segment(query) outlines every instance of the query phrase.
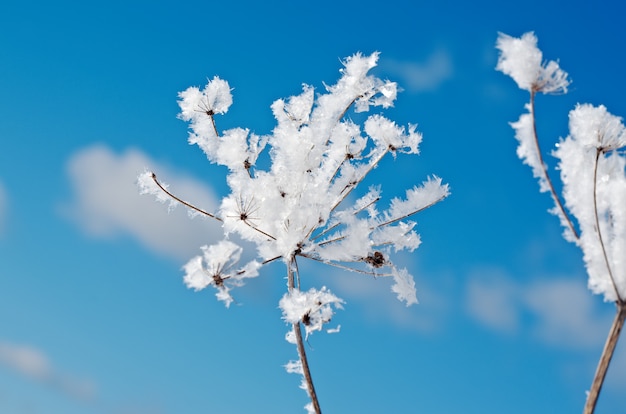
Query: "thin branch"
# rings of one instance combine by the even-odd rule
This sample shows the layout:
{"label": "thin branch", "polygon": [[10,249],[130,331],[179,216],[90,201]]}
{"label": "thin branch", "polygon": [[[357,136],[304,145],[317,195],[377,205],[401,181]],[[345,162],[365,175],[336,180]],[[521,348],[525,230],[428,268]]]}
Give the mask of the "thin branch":
{"label": "thin branch", "polygon": [[241,220],[242,222],[252,229],[258,232],[275,241],[276,239],[275,237],[264,231],[252,225],[246,220]]}
{"label": "thin branch", "polygon": [[[259,267],[262,266],[263,266],[276,260],[282,258],[282,256],[278,256],[273,258],[265,260],[266,261],[261,262]],[[236,272],[236,275],[241,275],[246,273],[246,271],[245,269],[241,269]]]}
{"label": "thin branch", "polygon": [[[314,241],[338,227],[344,223],[338,222],[332,225],[333,226],[328,227],[312,238],[311,237],[311,241]],[[366,209],[380,200],[380,197],[376,197],[376,198],[367,204],[356,210],[353,213],[355,216]],[[324,242],[321,244],[323,244],[328,242]],[[308,236],[311,234],[307,235]]]}
{"label": "thin branch", "polygon": [[[343,195],[339,197],[339,198],[336,202],[332,207],[330,211],[333,211],[351,192],[371,171],[389,151],[391,149],[388,147],[380,156],[380,157],[370,164],[370,168],[357,180],[348,184],[342,191]],[[338,119],[335,123],[336,125],[343,118],[349,109],[359,98],[363,98],[367,95],[361,94],[353,99],[343,111]],[[368,98],[368,99],[380,91],[375,89]],[[330,137],[325,141],[327,146],[331,138]],[[349,157],[345,157],[344,161],[342,161],[342,165],[348,158]],[[335,173],[335,174],[339,171],[339,167]]]}
{"label": "thin branch", "polygon": [[623,300],[621,297],[614,277],[612,271],[605,246],[600,226],[598,209],[597,202],[597,173],[599,160],[602,150],[597,148],[594,166],[593,183],[593,199],[595,220],[595,224],[600,244],[607,269],[608,274],[616,294],[618,304],[621,305],[623,304]]}
{"label": "thin branch", "polygon": [[341,194],[337,201],[333,205],[330,211],[335,210],[341,203],[358,185],[377,165],[382,159],[390,150],[388,146],[376,159],[370,162],[369,167],[356,181],[351,182],[343,189]]}
{"label": "thin branch", "polygon": [[[357,269],[346,266],[313,256],[304,253],[300,253],[299,256],[312,260],[331,266],[335,267],[352,272],[357,273],[364,274],[376,277],[386,277],[393,275],[389,273],[378,273]],[[355,262],[360,262],[363,260],[359,260]]]}
{"label": "thin branch", "polygon": [[251,217],[250,215],[254,213],[260,209],[256,205],[253,197],[249,200],[244,201],[239,195],[239,199],[237,205],[237,211],[238,215],[230,215],[226,217],[233,218],[238,218],[242,222],[252,229],[260,233],[273,240],[276,240],[276,238],[270,234],[260,229],[254,225],[249,222],[258,219],[257,217]]}
{"label": "thin branch", "polygon": [[364,96],[365,95],[360,95],[356,97],[352,99],[352,100],[346,107],[339,117],[336,123],[340,121],[345,115],[353,104],[360,98],[363,98]]}
{"label": "thin branch", "polygon": [[544,178],[548,185],[552,197],[561,215],[565,220],[570,230],[576,239],[579,240],[579,235],[557,194],[544,162],[539,143],[536,125],[535,112],[535,101],[536,89],[533,89],[530,94],[530,112],[532,120],[533,134],[539,162],[542,167]]}
{"label": "thin branch", "polygon": [[626,305],[622,302],[617,302],[617,311],[604,347],[587,399],[584,409],[583,414],[592,414],[594,413],[598,398],[615,349],[626,317]]}
{"label": "thin branch", "polygon": [[[362,94],[354,98],[353,98],[340,115],[335,123],[335,126],[341,121],[350,108],[357,100],[365,97],[365,94]],[[347,153],[342,161],[338,166],[329,182],[333,181],[339,172],[342,165],[348,160],[353,159],[352,154]],[[373,90],[368,98],[368,99],[373,96],[377,94],[380,90]],[[327,147],[330,141],[330,135],[325,144]],[[331,130],[331,135],[334,128],[334,126]]]}
{"label": "thin branch", "polygon": [[404,219],[416,214],[429,208],[436,204],[444,199],[447,195],[444,195],[431,203],[421,208],[409,213],[397,218],[391,219],[387,221],[377,225],[376,228],[380,228]]}
{"label": "thin branch", "polygon": [[[295,336],[296,337],[297,349],[309,395],[316,414],[321,414],[321,410],[313,382],[304,345],[300,323],[299,321],[291,325]],[[296,289],[295,286],[294,265],[297,270],[297,265],[293,257],[291,263],[288,264],[288,290],[291,292]]]}
{"label": "thin branch", "polygon": [[327,228],[317,235],[311,239],[311,241],[315,241],[317,239],[321,237],[325,234],[331,231],[336,228],[342,224],[341,222],[338,222],[333,225]]}
{"label": "thin branch", "polygon": [[293,260],[293,268],[295,271],[295,279],[294,284],[297,289],[300,290],[301,286],[300,281],[300,276],[299,269],[296,257],[296,255],[294,255]]}
{"label": "thin branch", "polygon": [[263,265],[267,264],[274,261],[282,258],[282,256],[276,256],[276,257],[269,259],[266,260],[261,263]]}
{"label": "thin branch", "polygon": [[358,99],[362,97],[362,95],[359,95],[351,100],[349,104],[345,107],[343,111],[339,116],[335,122],[333,128],[331,128],[329,137],[327,139],[325,145],[326,146],[329,144],[332,133],[332,131],[334,128],[334,126],[338,124],[343,118],[350,108],[356,101]]}
{"label": "thin branch", "polygon": [[215,113],[213,109],[210,105],[207,98],[207,100],[206,101],[202,101],[197,112],[200,112],[206,114],[210,119],[211,120],[213,129],[216,137],[220,137],[216,127],[216,125],[214,117]]}
{"label": "thin branch", "polygon": [[342,167],[346,161],[353,159],[354,158],[350,157],[350,154],[346,154],[343,159],[338,165],[335,171],[329,181],[328,180],[329,184],[333,182],[338,175]]}
{"label": "thin branch", "polygon": [[339,236],[339,237],[321,242],[322,243],[318,243],[318,246],[323,246],[332,243],[340,241],[345,239],[348,236]]}
{"label": "thin branch", "polygon": [[355,210],[353,214],[356,215],[373,205],[380,200],[380,197],[377,197],[369,203],[356,210]]}
{"label": "thin branch", "polygon": [[[394,245],[395,242],[390,240],[384,242],[373,244],[369,247],[376,248],[374,247],[379,247],[391,245]],[[402,235],[404,237],[412,231],[412,229],[411,229],[407,231]]]}
{"label": "thin branch", "polygon": [[321,409],[315,389],[309,367],[305,349],[304,346],[304,342],[301,330],[300,322],[298,322],[293,324],[293,328],[296,339],[298,353],[300,357],[303,373],[314,410],[316,414],[321,414]]}
{"label": "thin branch", "polygon": [[346,107],[339,117],[337,122],[338,122],[343,118],[350,108],[358,99],[367,98],[368,100],[381,91],[377,88],[372,88],[367,92],[359,95],[352,99],[352,100]]}
{"label": "thin branch", "polygon": [[[363,95],[359,95],[351,100],[350,102],[339,116],[335,122],[333,127],[330,131],[330,134],[325,143],[325,147],[329,145],[332,132],[336,126],[343,118],[352,105],[356,102],[356,100],[363,97]],[[337,167],[333,175],[329,181],[331,184],[337,176],[343,164],[348,160],[352,159],[351,154],[347,153],[341,163]]]}
{"label": "thin branch", "polygon": [[221,222],[224,221],[220,218],[197,207],[179,198],[167,190],[158,180],[155,173],[152,173],[151,176],[153,180],[160,189],[173,199],[191,209]]}
{"label": "thin branch", "polygon": [[220,138],[220,136],[217,130],[214,115],[212,113],[209,116],[211,120],[214,131],[217,138]]}

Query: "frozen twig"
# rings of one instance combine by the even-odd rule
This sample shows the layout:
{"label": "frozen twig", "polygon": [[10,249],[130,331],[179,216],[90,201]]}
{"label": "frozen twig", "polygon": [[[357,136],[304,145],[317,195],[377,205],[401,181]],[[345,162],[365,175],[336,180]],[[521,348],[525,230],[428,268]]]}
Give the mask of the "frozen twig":
{"label": "frozen twig", "polygon": [[556,191],[553,183],[547,170],[547,166],[543,159],[541,147],[539,141],[536,125],[535,100],[536,92],[534,88],[530,93],[529,111],[532,118],[532,125],[533,139],[537,156],[541,167],[542,177],[549,189],[549,191],[557,209],[557,214],[559,214],[562,221],[565,222],[575,239],[579,238],[578,232],[574,226],[571,219],[565,209],[561,200]]}
{"label": "frozen twig", "polygon": [[612,324],[601,356],[594,377],[591,387],[589,391],[584,409],[583,414],[593,414],[596,406],[601,389],[611,361],[626,318],[626,305],[622,302],[618,302],[616,313]]}

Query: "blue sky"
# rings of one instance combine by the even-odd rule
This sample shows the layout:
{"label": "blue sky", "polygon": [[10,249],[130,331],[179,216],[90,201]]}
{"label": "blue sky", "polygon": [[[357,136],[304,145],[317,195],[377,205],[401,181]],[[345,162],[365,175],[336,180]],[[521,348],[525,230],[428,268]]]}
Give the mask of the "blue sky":
{"label": "blue sky", "polygon": [[[534,30],[546,59],[557,59],[574,80],[569,95],[538,97],[538,128],[546,151],[567,132],[567,113],[577,103],[603,104],[616,116],[626,115],[623,6],[615,2],[412,2],[249,2],[44,2],[36,1],[0,4],[0,412],[20,414],[74,413],[127,414],[301,412],[308,398],[298,387],[300,379],[281,368],[296,352],[284,339],[286,327],[276,306],[285,286],[281,264],[268,265],[260,276],[235,293],[238,304],[226,310],[210,291],[194,292],[183,286],[181,267],[202,245],[222,237],[218,225],[198,219],[189,220],[181,208],[168,215],[166,207],[138,194],[134,181],[144,167],[154,169],[185,197],[210,210],[226,192],[223,169],[210,165],[199,148],[187,145],[187,124],[177,119],[177,93],[218,74],[233,87],[234,104],[228,114],[217,119],[220,130],[239,126],[269,134],[274,124],[269,106],[274,100],[299,93],[303,82],[319,88],[336,81],[341,59],[356,52],[382,52],[376,75],[397,81],[404,90],[387,116],[401,124],[416,123],[424,136],[420,155],[386,160],[371,176],[390,197],[436,173],[451,185],[452,196],[416,218],[423,243],[415,253],[399,259],[416,277],[420,305],[407,308],[395,299],[387,281],[307,265],[303,270],[319,286],[327,284],[347,302],[335,319],[343,326],[339,335],[315,334],[309,339],[310,362],[324,413],[561,413],[580,412],[615,309],[587,291],[581,253],[561,238],[558,220],[546,212],[551,202],[516,156],[511,122],[518,118],[528,97],[507,77],[494,70],[498,54],[494,47],[498,31],[516,36]],[[596,412],[615,413],[626,404],[626,343],[621,340]]]}

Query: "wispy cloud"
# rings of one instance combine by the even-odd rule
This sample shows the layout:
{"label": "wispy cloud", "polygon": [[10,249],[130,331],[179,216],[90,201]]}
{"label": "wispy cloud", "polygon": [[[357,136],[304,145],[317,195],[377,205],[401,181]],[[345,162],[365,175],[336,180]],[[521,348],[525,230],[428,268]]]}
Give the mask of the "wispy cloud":
{"label": "wispy cloud", "polygon": [[583,280],[561,277],[554,277],[536,280],[527,283],[517,282],[504,271],[480,270],[473,274],[468,284],[466,294],[466,309],[471,318],[496,331],[510,334],[518,332],[523,325],[525,331],[537,340],[548,345],[572,349],[594,349],[603,344],[611,317],[609,308],[604,309],[598,299],[587,288]]}
{"label": "wispy cloud", "polygon": [[436,89],[453,75],[453,67],[452,60],[448,53],[444,50],[440,49],[431,54],[425,61],[420,63],[381,58],[380,67],[385,74],[389,74],[390,78],[398,78],[400,86],[410,92],[418,92],[431,91]]}
{"label": "wispy cloud", "polygon": [[15,344],[4,341],[0,341],[0,366],[8,369],[30,379],[51,387],[55,388],[72,397],[77,399],[89,401],[94,399],[96,395],[96,389],[95,385],[92,381],[78,378],[61,371],[56,368],[45,354],[40,350],[31,346]]}
{"label": "wispy cloud", "polygon": [[519,304],[516,299],[519,288],[503,271],[495,268],[486,268],[471,274],[468,282],[466,294],[466,309],[471,316],[478,321],[488,327],[501,332],[512,333],[517,331],[519,327]]}
{"label": "wispy cloud", "polygon": [[538,281],[525,288],[523,294],[523,306],[535,317],[536,321],[531,333],[543,342],[557,346],[593,349],[603,344],[610,325],[612,308],[608,306],[602,309],[599,297],[593,295],[587,288],[582,280],[560,278]]}
{"label": "wispy cloud", "polygon": [[63,212],[78,224],[85,232],[94,237],[106,238],[121,234],[129,234],[147,248],[155,252],[180,260],[185,260],[196,254],[200,245],[209,244],[221,238],[222,230],[217,223],[198,216],[191,220],[184,208],[177,208],[168,213],[168,206],[156,202],[153,197],[140,195],[136,183],[137,176],[147,168],[159,172],[159,177],[168,183],[180,195],[209,211],[215,211],[218,204],[217,199],[210,188],[191,178],[176,172],[156,162],[140,151],[130,149],[118,155],[104,145],[93,145],[74,154],[68,162],[67,169],[73,192],[73,200],[63,207]]}

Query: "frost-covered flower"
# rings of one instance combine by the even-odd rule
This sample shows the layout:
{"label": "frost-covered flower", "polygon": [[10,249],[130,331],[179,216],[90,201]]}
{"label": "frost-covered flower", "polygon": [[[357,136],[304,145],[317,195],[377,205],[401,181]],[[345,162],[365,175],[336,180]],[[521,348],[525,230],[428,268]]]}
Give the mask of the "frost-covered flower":
{"label": "frost-covered flower", "polygon": [[547,93],[561,91],[566,93],[569,83],[566,73],[559,68],[556,62],[542,63],[542,53],[537,47],[537,39],[533,33],[526,33],[520,39],[500,34],[496,46],[501,52],[496,69],[511,76],[521,89],[528,90],[531,94],[530,102],[526,105],[527,113],[521,115],[518,121],[511,124],[519,144],[517,151],[519,157],[532,168],[534,176],[539,179],[541,191],[550,191],[556,206],[550,211],[558,216],[565,229],[564,235],[567,240],[576,243],[582,250],[589,277],[589,287],[594,293],[603,294],[606,301],[626,300],[626,260],[623,255],[626,248],[626,182],[624,170],[626,163],[624,154],[616,151],[626,146],[626,131],[621,118],[611,115],[603,105],[597,107],[587,104],[579,104],[569,115],[570,136],[558,143],[552,154],[560,160],[558,166],[563,184],[563,205],[550,179],[539,146],[535,128],[534,93],[540,91]]}
{"label": "frost-covered flower", "polygon": [[608,151],[621,148],[626,146],[626,132],[621,118],[613,115],[609,113],[604,105],[596,107],[589,104],[579,104],[569,115],[569,122],[571,135],[575,139],[582,145],[599,149],[603,151]]}
{"label": "frost-covered flower", "polygon": [[[396,84],[373,77],[367,73],[376,63],[378,55],[363,56],[358,54],[346,59],[340,80],[315,98],[314,88],[304,85],[302,94],[283,100],[278,100],[271,106],[277,123],[271,135],[261,137],[237,127],[218,134],[213,115],[227,110],[232,101],[228,83],[216,77],[203,89],[190,88],[180,94],[181,118],[191,122],[189,142],[198,144],[212,162],[229,167],[230,173],[227,180],[232,192],[222,200],[219,212],[211,216],[222,221],[226,235],[233,234],[256,244],[259,256],[257,263],[280,259],[288,263],[301,257],[366,273],[393,277],[396,282],[392,290],[407,304],[416,302],[414,283],[406,283],[408,272],[395,269],[390,256],[391,251],[414,250],[421,242],[409,217],[445,198],[450,190],[439,178],[434,177],[408,191],[405,199],[393,199],[389,208],[380,212],[375,208],[380,199],[380,188],[372,189],[352,206],[348,202],[353,191],[385,155],[401,153],[416,154],[422,138],[415,125],[403,127],[379,114],[369,115],[362,127],[343,117],[353,105],[363,111],[373,106],[390,107],[396,97]],[[167,199],[152,173],[147,172],[140,177],[143,192],[153,193],[163,200]],[[259,154],[266,146],[270,147],[271,166],[266,171],[255,167]],[[206,251],[203,259],[209,263]]]}
{"label": "frost-covered flower", "polygon": [[610,114],[604,106],[595,107],[591,105],[579,105],[570,112],[570,135],[558,144],[553,154],[558,158],[566,207],[577,220],[580,230],[580,236],[577,243],[582,249],[586,266],[589,276],[589,287],[594,293],[603,294],[606,301],[615,301],[619,298],[626,299],[626,259],[624,255],[626,248],[626,178],[625,173],[626,157],[614,149],[623,147],[626,142],[625,128],[620,118]]}
{"label": "frost-covered flower", "polygon": [[185,272],[184,281],[187,286],[197,291],[203,289],[212,284],[217,290],[217,294],[218,299],[224,301],[227,307],[231,304],[233,300],[229,292],[232,287],[243,285],[243,278],[257,276],[258,262],[253,261],[240,268],[235,267],[238,263],[243,249],[234,243],[227,240],[224,240],[214,245],[201,247],[203,255],[192,258],[183,268]]}
{"label": "frost-covered flower", "polygon": [[542,52],[537,46],[537,39],[533,32],[527,32],[520,39],[500,33],[497,40],[496,47],[501,53],[499,57],[496,69],[512,77],[521,89],[531,92],[556,93],[562,92],[566,93],[569,82],[567,73],[560,69],[559,65],[556,61],[543,62]]}
{"label": "frost-covered flower", "polygon": [[[391,254],[402,250],[413,251],[421,242],[411,217],[445,198],[449,193],[448,185],[437,177],[428,178],[424,183],[407,191],[406,197],[392,199],[388,208],[378,211],[381,194],[381,186],[373,186],[360,197],[354,197],[355,190],[386,155],[417,154],[422,137],[414,125],[400,126],[379,113],[365,116],[363,126],[354,122],[347,116],[349,111],[366,112],[374,107],[389,108],[397,98],[397,84],[381,80],[367,73],[377,64],[378,53],[367,56],[357,54],[346,59],[338,82],[317,95],[313,87],[304,84],[301,94],[275,101],[271,106],[277,124],[270,135],[258,136],[241,127],[218,132],[214,115],[226,112],[233,101],[228,83],[215,77],[202,90],[192,87],[179,94],[180,118],[190,123],[189,142],[200,147],[210,161],[228,167],[227,182],[231,193],[223,198],[218,212],[208,213],[177,198],[149,171],[139,177],[142,193],[152,193],[162,200],[172,198],[188,207],[222,222],[226,239],[218,244],[202,248],[203,254],[194,258],[184,266],[186,285],[197,290],[212,285],[218,290],[218,297],[228,305],[232,302],[231,289],[242,284],[244,278],[256,276],[262,264],[281,259],[287,266],[288,292],[279,303],[285,321],[293,326],[288,338],[295,341],[300,333],[300,326],[304,326],[307,336],[329,322],[333,312],[344,302],[325,288],[301,291],[297,261],[307,259],[367,275],[391,277],[394,281],[392,289],[399,299],[409,305],[417,302],[415,284],[408,270],[394,267]],[[236,267],[243,250],[233,242],[236,237],[256,245],[257,258],[243,267]],[[256,165],[259,155],[269,147],[269,168],[261,168]]]}
{"label": "frost-covered flower", "polygon": [[325,286],[320,290],[313,288],[306,292],[296,290],[286,293],[280,301],[279,306],[282,311],[284,320],[290,324],[302,323],[304,325],[307,337],[312,331],[319,331],[323,329],[323,325],[330,321],[334,313],[332,306],[341,309],[343,301],[330,292]]}
{"label": "frost-covered flower", "polygon": [[530,102],[525,106],[528,112],[521,115],[518,121],[510,123],[515,131],[515,137],[518,141],[517,155],[523,162],[531,167],[534,177],[538,179],[541,193],[551,191],[551,186],[541,154],[537,147],[534,112],[534,96],[536,92],[551,93],[561,92],[566,93],[569,82],[567,73],[560,69],[558,64],[554,61],[543,63],[543,54],[537,46],[537,37],[531,32],[527,32],[519,39],[500,32],[495,47],[501,51],[497,64],[496,69],[511,77],[517,84],[519,88],[530,92],[531,96]]}
{"label": "frost-covered flower", "polygon": [[211,81],[210,80],[202,91],[196,87],[191,87],[184,91],[179,93],[180,100],[179,105],[181,109],[180,118],[186,121],[199,122],[207,118],[204,115],[222,114],[227,112],[232,103],[232,96],[228,82],[216,76]]}

